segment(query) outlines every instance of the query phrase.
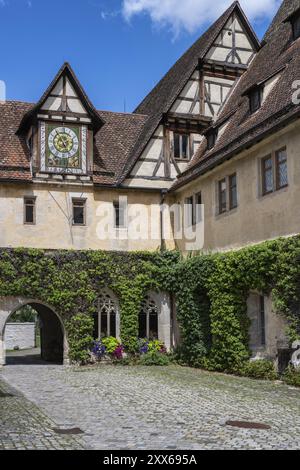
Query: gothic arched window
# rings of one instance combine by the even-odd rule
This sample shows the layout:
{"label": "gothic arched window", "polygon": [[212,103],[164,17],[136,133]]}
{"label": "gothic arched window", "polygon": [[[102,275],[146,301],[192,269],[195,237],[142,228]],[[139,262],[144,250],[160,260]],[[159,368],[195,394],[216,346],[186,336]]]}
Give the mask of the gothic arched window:
{"label": "gothic arched window", "polygon": [[140,312],[139,317],[139,338],[146,338],[152,340],[158,339],[158,309],[156,304],[148,295],[142,303]]}
{"label": "gothic arched window", "polygon": [[99,339],[105,337],[114,336],[112,337],[117,337],[117,315],[118,313],[117,304],[110,293],[106,292],[101,294],[98,303],[98,312],[95,319],[95,326],[94,337]]}

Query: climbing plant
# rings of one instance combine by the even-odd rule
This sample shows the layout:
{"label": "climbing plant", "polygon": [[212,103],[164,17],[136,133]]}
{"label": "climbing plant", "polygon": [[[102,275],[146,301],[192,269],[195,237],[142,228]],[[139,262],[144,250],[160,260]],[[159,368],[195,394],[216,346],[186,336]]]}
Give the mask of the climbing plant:
{"label": "climbing plant", "polygon": [[[226,253],[196,257],[183,261],[177,266],[175,290],[178,298],[178,319],[181,326],[182,342],[180,354],[184,361],[191,365],[202,366],[212,370],[234,372],[239,371],[250,356],[248,330],[249,332],[249,321],[247,315],[247,299],[251,291],[257,291],[263,294],[272,296],[276,311],[287,318],[289,325],[288,333],[291,341],[300,336],[300,236],[267,242],[239,250]],[[199,302],[199,297],[205,300]]]}
{"label": "climbing plant", "polygon": [[84,322],[84,315],[91,318],[97,310],[97,301],[103,287],[109,287],[119,297],[121,310],[121,332],[122,340],[128,351],[133,352],[137,346],[138,328],[138,315],[143,298],[149,290],[159,290],[163,288],[165,273],[169,266],[176,264],[179,257],[177,253],[125,253],[94,251],[48,251],[28,249],[0,249],[0,296],[22,296],[39,300],[52,306],[61,317],[65,323],[69,337],[71,358],[73,349],[78,348],[73,340],[76,332],[73,321],[68,321],[76,314],[78,328],[80,319]]}
{"label": "climbing plant", "polygon": [[[85,321],[87,317],[91,318],[97,310],[97,301],[103,288],[108,287],[119,297],[121,314],[121,335],[123,344],[130,353],[136,351],[138,334],[138,316],[142,300],[149,290],[167,290],[176,297],[178,322],[180,327],[181,346],[178,352],[180,360],[190,365],[215,370],[233,372],[238,371],[249,358],[248,338],[249,322],[247,315],[247,298],[252,290],[271,295],[277,312],[288,319],[290,340],[300,337],[300,236],[266,242],[229,253],[198,255],[184,259],[176,252],[149,253],[145,252],[128,253],[93,251],[50,251],[23,249],[0,249],[0,296],[21,296],[38,299],[52,306],[66,323],[72,353],[78,346],[75,333],[79,323],[91,331],[91,323]],[[76,314],[76,320],[70,321]]]}

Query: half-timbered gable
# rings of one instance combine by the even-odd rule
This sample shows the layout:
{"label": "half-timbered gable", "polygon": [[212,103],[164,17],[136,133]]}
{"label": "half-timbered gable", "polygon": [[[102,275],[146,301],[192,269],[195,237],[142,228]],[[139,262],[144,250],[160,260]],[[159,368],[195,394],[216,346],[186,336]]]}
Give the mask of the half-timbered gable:
{"label": "half-timbered gable", "polygon": [[[156,121],[157,125],[150,135],[150,127],[154,122],[153,118],[149,120],[148,139],[143,142],[144,147],[134,156],[135,164],[125,168],[127,178],[123,184],[131,186],[150,185],[168,188],[173,180],[185,170],[198,149],[203,139],[203,133],[212,123],[216,119],[223,108],[233,86],[246,70],[251,60],[259,48],[259,42],[237,1],[222,16],[192,47],[175,65],[135,111],[147,114],[157,109]],[[143,132],[142,137],[146,138]]]}
{"label": "half-timbered gable", "polygon": [[25,136],[31,155],[31,164],[34,178],[43,180],[52,179],[53,175],[70,175],[80,178],[91,179],[93,164],[93,140],[95,135],[104,123],[84,92],[69,64],[64,64],[37,104],[23,117],[17,134]]}

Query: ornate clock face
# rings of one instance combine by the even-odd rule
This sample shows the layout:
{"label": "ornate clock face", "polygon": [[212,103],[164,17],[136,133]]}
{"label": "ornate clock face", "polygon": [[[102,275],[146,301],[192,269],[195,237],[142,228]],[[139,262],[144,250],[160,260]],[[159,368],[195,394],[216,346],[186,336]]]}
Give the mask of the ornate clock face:
{"label": "ornate clock face", "polygon": [[88,128],[84,125],[67,125],[42,122],[40,127],[41,151],[41,170],[46,172],[55,173],[85,174],[87,169],[87,146]]}
{"label": "ornate clock face", "polygon": [[79,147],[79,141],[78,137],[75,132],[71,129],[67,127],[57,127],[52,130],[49,135],[48,139],[48,143],[49,149],[52,155],[58,159],[71,159],[78,153]]}

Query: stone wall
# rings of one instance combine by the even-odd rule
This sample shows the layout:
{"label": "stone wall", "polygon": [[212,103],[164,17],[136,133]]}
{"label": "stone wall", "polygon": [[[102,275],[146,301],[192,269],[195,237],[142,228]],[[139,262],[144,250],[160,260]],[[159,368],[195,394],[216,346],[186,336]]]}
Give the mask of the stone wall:
{"label": "stone wall", "polygon": [[21,350],[28,349],[35,347],[35,323],[7,323],[5,330],[5,334],[4,338],[5,346],[7,350],[12,350],[17,347]]}

